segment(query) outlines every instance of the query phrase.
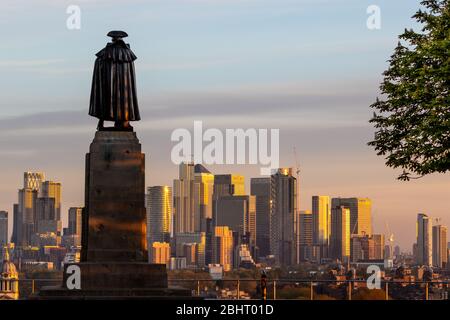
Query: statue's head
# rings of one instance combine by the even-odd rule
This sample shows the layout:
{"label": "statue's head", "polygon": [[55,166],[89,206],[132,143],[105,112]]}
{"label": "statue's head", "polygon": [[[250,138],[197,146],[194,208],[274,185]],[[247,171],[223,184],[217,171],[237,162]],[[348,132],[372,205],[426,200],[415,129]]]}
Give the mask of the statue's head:
{"label": "statue's head", "polygon": [[126,32],[122,31],[110,31],[107,35],[107,36],[111,37],[113,42],[115,42],[119,40],[123,40],[121,39],[129,36],[128,35]]}

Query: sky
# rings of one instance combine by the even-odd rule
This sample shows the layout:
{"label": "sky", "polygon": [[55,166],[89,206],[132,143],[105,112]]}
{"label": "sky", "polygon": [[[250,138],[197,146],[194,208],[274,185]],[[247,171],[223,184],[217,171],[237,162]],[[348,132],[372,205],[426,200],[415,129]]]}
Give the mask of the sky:
{"label": "sky", "polygon": [[[174,144],[170,139],[171,132],[179,127],[193,130],[193,120],[202,120],[204,128],[280,128],[280,166],[295,166],[294,146],[301,167],[300,182],[300,209],[311,209],[311,195],[370,197],[373,201],[373,220],[375,233],[394,233],[395,241],[405,251],[410,251],[415,237],[415,220],[419,211],[442,219],[442,223],[450,225],[450,175],[435,174],[410,182],[397,181],[399,170],[389,169],[367,144],[373,137],[374,130],[368,122],[373,112],[369,107],[379,94],[378,88],[399,35],[406,28],[419,28],[411,18],[420,5],[418,0],[129,0],[66,1],[62,0],[3,0],[0,5],[0,98],[0,210],[10,211],[10,231],[12,224],[12,205],[16,202],[24,171],[44,171],[48,179],[61,182],[63,189],[63,222],[67,223],[67,208],[84,204],[84,158],[95,133],[96,119],[87,116],[94,56],[109,41],[105,34],[111,30],[124,30],[130,35],[126,40],[138,58],[136,62],[138,94],[142,121],[133,124],[146,154],[146,185],[171,185],[178,172],[169,155]],[[249,192],[249,178],[259,176],[259,166],[251,165],[208,166],[213,173],[233,173],[245,175]],[[81,29],[69,30],[66,25],[67,7],[76,4],[81,10]],[[381,10],[381,30],[369,30],[366,25],[369,5],[378,5]]]}

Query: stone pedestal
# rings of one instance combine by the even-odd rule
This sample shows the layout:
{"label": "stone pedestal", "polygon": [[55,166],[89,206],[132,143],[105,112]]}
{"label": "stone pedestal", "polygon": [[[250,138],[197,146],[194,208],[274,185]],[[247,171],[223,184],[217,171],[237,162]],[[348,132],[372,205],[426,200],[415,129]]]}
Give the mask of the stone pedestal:
{"label": "stone pedestal", "polygon": [[72,299],[137,298],[161,298],[190,297],[190,290],[175,288],[168,289],[166,265],[149,264],[146,245],[145,174],[145,157],[141,150],[141,146],[134,132],[112,131],[97,131],[94,139],[90,146],[90,151],[86,156],[85,207],[83,211],[82,245],[81,262],[74,265],[79,266],[81,289],[71,289],[66,286],[71,273],[66,270],[71,265],[65,265],[63,283],[62,287],[47,287],[40,291],[39,297],[45,299],[68,298]]}
{"label": "stone pedestal", "polygon": [[111,261],[120,262],[147,262],[146,241],[145,180],[145,156],[141,151],[141,146],[134,132],[97,131],[94,139],[90,146],[90,151],[86,156],[85,212],[83,222],[82,245],[82,261],[97,262]]}

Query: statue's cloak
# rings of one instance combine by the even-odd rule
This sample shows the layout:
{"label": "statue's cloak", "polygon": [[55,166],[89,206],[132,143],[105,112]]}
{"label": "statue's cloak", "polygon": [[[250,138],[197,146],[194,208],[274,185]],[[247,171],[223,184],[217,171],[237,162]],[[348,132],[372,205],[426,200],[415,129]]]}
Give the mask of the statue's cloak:
{"label": "statue's cloak", "polygon": [[114,42],[108,43],[106,47],[96,54],[96,59],[93,74],[90,102],[89,115],[108,121],[135,121],[140,120],[136,90],[136,86],[134,62],[137,58],[126,43],[122,40],[117,40]]}

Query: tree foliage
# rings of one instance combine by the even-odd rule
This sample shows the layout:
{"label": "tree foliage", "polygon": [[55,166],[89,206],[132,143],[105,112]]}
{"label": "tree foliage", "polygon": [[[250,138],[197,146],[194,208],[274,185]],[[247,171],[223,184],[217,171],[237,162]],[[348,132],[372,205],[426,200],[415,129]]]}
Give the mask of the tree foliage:
{"label": "tree foliage", "polygon": [[389,61],[389,69],[383,73],[384,79],[380,87],[384,100],[379,99],[370,107],[376,110],[370,122],[374,124],[376,130],[374,140],[368,144],[374,146],[378,155],[385,156],[387,166],[403,169],[403,173],[399,176],[399,180],[407,180],[436,172],[444,173],[450,170],[450,99],[449,95],[450,81],[450,0],[428,0],[420,2],[425,7],[419,10],[413,17],[419,22],[422,28],[420,32],[416,32],[412,29],[406,30],[399,37],[399,43]]}

